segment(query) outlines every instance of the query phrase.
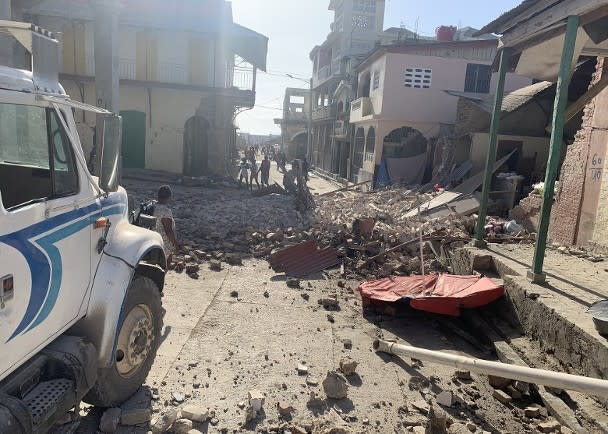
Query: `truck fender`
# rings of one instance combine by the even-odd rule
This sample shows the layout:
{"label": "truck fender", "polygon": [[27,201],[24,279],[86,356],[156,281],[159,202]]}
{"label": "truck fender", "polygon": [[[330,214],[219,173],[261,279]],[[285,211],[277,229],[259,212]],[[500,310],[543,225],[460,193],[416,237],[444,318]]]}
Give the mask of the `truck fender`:
{"label": "truck fender", "polygon": [[126,221],[120,221],[112,231],[112,235],[108,239],[96,272],[87,309],[86,316],[73,327],[73,334],[87,337],[95,346],[98,352],[98,367],[105,368],[111,366],[117,333],[124,316],[123,308],[127,289],[134,275],[138,274],[151,278],[162,292],[166,265],[166,260],[162,246],[162,238],[157,233],[131,225]]}

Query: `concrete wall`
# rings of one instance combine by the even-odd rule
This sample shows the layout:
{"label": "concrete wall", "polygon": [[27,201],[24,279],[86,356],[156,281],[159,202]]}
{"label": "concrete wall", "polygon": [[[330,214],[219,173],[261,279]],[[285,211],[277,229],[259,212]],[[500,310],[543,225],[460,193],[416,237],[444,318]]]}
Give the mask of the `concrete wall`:
{"label": "concrete wall", "polygon": [[[535,171],[541,171],[545,167],[549,152],[549,139],[542,137],[515,136],[509,135],[499,135],[497,140],[519,141],[523,142],[521,158],[533,158],[536,153],[536,164]],[[489,133],[475,133],[471,135],[471,145],[469,158],[473,163],[472,173],[476,173],[484,170],[486,162],[489,139]]]}
{"label": "concrete wall", "polygon": [[[183,157],[183,131],[185,123],[190,117],[195,115],[204,95],[200,92],[155,88],[148,91],[147,88],[121,85],[120,91],[121,95],[120,104],[122,110],[133,110],[140,111],[146,114],[146,156],[145,163],[147,169],[160,170],[178,173],[182,173]],[[76,119],[81,139],[85,153],[90,152],[93,145],[93,136],[92,132],[95,125],[95,118],[92,114],[76,111]],[[73,81],[67,81],[62,83],[72,98],[78,100],[82,100],[80,88]],[[95,85],[91,83],[84,86],[85,102],[95,104]]]}

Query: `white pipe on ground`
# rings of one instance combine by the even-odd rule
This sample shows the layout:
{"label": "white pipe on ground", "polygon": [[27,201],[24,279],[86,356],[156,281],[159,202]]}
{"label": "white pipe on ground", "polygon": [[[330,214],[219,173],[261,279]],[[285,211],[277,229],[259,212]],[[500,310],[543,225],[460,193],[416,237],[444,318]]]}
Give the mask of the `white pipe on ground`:
{"label": "white pipe on ground", "polygon": [[495,376],[567,390],[572,390],[596,396],[608,397],[608,380],[587,377],[545,370],[519,366],[449,354],[439,351],[428,350],[419,348],[380,340],[376,340],[373,345],[376,351],[400,356],[404,356],[450,366],[455,368],[468,370],[482,374]]}

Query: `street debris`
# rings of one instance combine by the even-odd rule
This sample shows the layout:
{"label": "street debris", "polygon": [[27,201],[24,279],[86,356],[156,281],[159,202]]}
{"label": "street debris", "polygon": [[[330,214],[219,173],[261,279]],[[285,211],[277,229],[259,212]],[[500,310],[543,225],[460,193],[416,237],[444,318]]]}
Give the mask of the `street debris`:
{"label": "street debris", "polygon": [[284,272],[288,275],[298,277],[303,277],[336,265],[340,263],[337,250],[331,247],[319,249],[316,241],[307,241],[298,245],[286,248],[275,253],[270,256],[269,261],[272,267],[275,272]]}
{"label": "street debris", "polygon": [[324,390],[327,397],[331,399],[343,399],[347,397],[349,388],[348,383],[345,377],[341,374],[335,371],[328,371],[327,375],[322,384]]}

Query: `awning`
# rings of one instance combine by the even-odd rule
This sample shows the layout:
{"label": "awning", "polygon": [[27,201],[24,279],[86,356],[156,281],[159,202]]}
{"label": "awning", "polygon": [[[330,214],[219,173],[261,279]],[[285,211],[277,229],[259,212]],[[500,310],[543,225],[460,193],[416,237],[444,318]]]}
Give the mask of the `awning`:
{"label": "awning", "polygon": [[262,71],[266,71],[267,61],[268,41],[267,37],[243,26],[233,23],[229,35],[229,45],[232,51],[236,54]]}

